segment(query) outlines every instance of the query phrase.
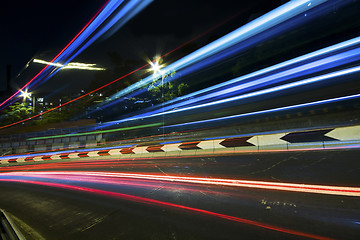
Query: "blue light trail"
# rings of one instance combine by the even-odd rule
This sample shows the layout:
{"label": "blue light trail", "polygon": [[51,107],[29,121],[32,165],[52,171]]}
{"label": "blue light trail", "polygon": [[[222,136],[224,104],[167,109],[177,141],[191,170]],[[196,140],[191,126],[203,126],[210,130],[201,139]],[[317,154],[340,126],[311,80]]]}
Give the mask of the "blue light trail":
{"label": "blue light trail", "polygon": [[360,37],[356,37],[356,38],[330,46],[302,56],[293,59],[271,66],[237,78],[230,80],[226,82],[215,85],[186,95],[166,102],[166,104],[171,104],[178,101],[184,102],[184,99],[192,98],[201,94],[208,92],[240,82],[249,79],[259,76],[293,65],[316,58],[342,50],[352,47],[357,46],[360,42]]}
{"label": "blue light trail", "polygon": [[271,109],[252,112],[223,117],[190,122],[178,124],[170,125],[162,127],[160,128],[169,128],[180,127],[184,126],[202,124],[212,122],[220,121],[245,117],[263,114],[268,113],[278,112],[282,111],[295,109],[312,106],[330,103],[334,102],[338,102],[342,101],[355,99],[360,98],[360,94],[354,94],[356,95],[352,95],[341,97],[323,100],[300,104],[282,107]]}
{"label": "blue light trail", "polygon": [[[116,25],[116,29],[123,25],[132,17],[153,1],[151,0],[109,0],[103,8],[95,16],[75,37],[51,62],[54,63],[58,63],[65,65],[83,51],[91,44],[110,29]],[[17,92],[0,104],[0,107],[4,108],[5,104],[16,96],[26,87],[29,89],[33,88],[37,85],[46,81],[59,71],[62,68],[51,66],[47,66],[43,69]],[[110,19],[110,22],[106,21]]]}
{"label": "blue light trail", "polygon": [[[290,19],[295,16],[311,9],[327,1],[325,0],[312,1],[308,0],[295,0],[289,2],[258,18],[232,32],[209,44],[201,48],[177,61],[162,69],[163,72],[175,72],[188,66],[204,59],[249,38]],[[106,103],[115,100],[141,88],[157,79],[158,78],[152,75],[124,89],[110,97]]]}
{"label": "blue light trail", "polygon": [[[151,0],[132,0],[127,3],[121,9],[117,11],[120,5],[124,1],[116,2],[110,6],[107,5],[109,11],[105,13],[103,17],[99,15],[99,21],[95,21],[87,28],[88,32],[80,35],[73,44],[72,44],[65,50],[63,54],[58,57],[54,62],[63,62],[62,65],[66,65],[103,35],[111,29],[114,25],[118,24],[117,27],[122,26],[130,19],[129,17],[134,15],[145,7],[153,1]],[[35,81],[34,81],[33,85],[38,83],[38,81],[45,82],[48,80],[61,70],[61,67],[56,68],[46,76]],[[102,26],[108,18],[112,20],[103,26]]]}
{"label": "blue light trail", "polygon": [[[244,94],[233,97],[229,97],[225,98],[229,93],[238,94],[246,90],[250,87],[260,87],[267,82],[274,83],[274,81],[278,83],[295,77],[298,77],[305,73],[307,74],[326,69],[331,68],[357,60],[359,60],[360,54],[360,49],[355,47],[360,43],[360,37],[359,37],[316,51],[279,64],[240,77],[194,93],[192,93],[169,102],[165,103],[165,106],[156,106],[158,109],[131,117],[106,123],[104,127],[117,123],[164,115],[216,105],[238,100],[262,95],[313,83],[359,71],[359,67],[356,67],[301,80],[296,82]],[[210,102],[192,106],[190,104],[205,100],[210,100]],[[274,74],[257,79],[255,77],[265,75],[263,74],[274,72]],[[224,99],[213,101],[216,96],[222,96]],[[233,86],[229,88],[224,88],[241,82],[245,81],[245,83]],[[207,92],[211,94],[194,97]],[[181,102],[171,105],[170,103],[181,100]],[[255,80],[247,82],[245,80],[255,78]],[[275,71],[284,68],[286,69],[281,72]],[[181,108],[178,107],[189,105],[190,106]],[[286,76],[288,77],[283,79],[280,78]],[[213,91],[220,88],[220,91]],[[294,65],[294,68],[288,68]],[[298,65],[302,63],[304,65]],[[185,101],[185,99],[191,99]],[[175,110],[169,110],[176,108]]]}
{"label": "blue light trail", "polygon": [[[271,84],[276,84],[305,75],[314,73],[317,71],[321,71],[356,61],[360,59],[360,48],[356,48],[351,50],[302,65],[279,72],[275,72],[274,74],[250,81],[244,81],[252,78],[246,76],[252,76],[256,75],[252,73],[209,88],[179,98],[174,101],[165,102],[166,107],[162,106],[157,106],[159,109],[146,113],[140,116],[147,116],[151,114],[153,115],[157,113],[160,115],[165,111],[176,108],[176,111],[183,111],[181,107],[206,100],[213,101],[219,97],[223,98],[259,88]],[[224,86],[231,85],[235,83],[242,83],[225,89]],[[209,94],[200,96],[193,98],[201,93],[211,92]],[[171,105],[169,104],[173,102],[178,102]],[[220,91],[213,91],[220,88]],[[269,68],[276,69],[271,67]]]}
{"label": "blue light trail", "polygon": [[252,97],[256,97],[262,95],[271,93],[305,85],[318,82],[337,77],[353,73],[359,72],[360,70],[360,66],[350,68],[318,76],[302,80],[295,82],[282,85],[266,89],[237,96],[208,103],[201,104],[194,106],[174,110],[165,112],[164,114],[174,113],[182,111],[200,108],[229,102]]}

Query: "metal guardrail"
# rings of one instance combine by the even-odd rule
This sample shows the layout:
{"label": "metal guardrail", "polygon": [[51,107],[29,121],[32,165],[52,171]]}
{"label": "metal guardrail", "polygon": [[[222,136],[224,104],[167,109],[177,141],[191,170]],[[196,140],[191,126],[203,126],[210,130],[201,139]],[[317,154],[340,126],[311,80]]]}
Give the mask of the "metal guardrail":
{"label": "metal guardrail", "polygon": [[0,209],[0,240],[25,240],[25,238],[17,228],[15,224],[14,224],[12,220],[5,211]]}

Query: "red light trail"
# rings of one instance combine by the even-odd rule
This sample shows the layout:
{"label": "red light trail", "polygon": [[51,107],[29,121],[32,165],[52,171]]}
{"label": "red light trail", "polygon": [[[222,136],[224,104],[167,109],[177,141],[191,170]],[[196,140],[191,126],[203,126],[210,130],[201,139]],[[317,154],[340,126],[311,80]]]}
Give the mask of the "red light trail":
{"label": "red light trail", "polygon": [[6,128],[23,122],[33,119],[47,113],[62,107],[78,100],[95,92],[112,84],[132,74],[145,67],[149,65],[150,64],[147,64],[143,66],[137,69],[136,69],[129,73],[111,82],[85,94],[78,97],[62,104],[62,105],[57,106],[41,113],[30,117],[26,119],[21,120],[7,125],[1,126],[0,129]]}
{"label": "red light trail", "polygon": [[70,171],[52,171],[50,172],[22,172],[2,173],[2,175],[23,176],[63,176],[77,176],[81,177],[86,176],[119,178],[127,178],[151,180],[165,181],[186,183],[201,184],[216,185],[234,187],[257,188],[257,189],[274,190],[296,192],[320,194],[324,194],[348,196],[353,196],[360,197],[360,188],[356,187],[331,186],[323,185],[291,183],[285,183],[260,181],[233,179],[213,178],[189,177],[169,175],[146,174],[136,173],[105,172]]}
{"label": "red light trail", "polygon": [[[90,20],[80,31],[62,50],[50,61],[51,63],[54,61],[68,48],[78,37],[90,24],[99,14],[104,8],[108,3],[111,0],[108,0],[98,11]],[[22,87],[7,99],[0,104],[0,108],[1,107],[10,100],[17,95],[25,88],[37,78],[43,71],[47,69],[50,65],[47,65],[37,74],[28,82]],[[28,120],[32,119],[34,117],[27,119],[24,121]],[[15,124],[23,122],[23,121],[20,121],[16,123]],[[10,126],[15,125],[13,124],[11,125],[7,125]],[[37,116],[33,116],[35,117],[39,116],[38,114]],[[0,129],[2,128],[4,127],[0,127]]]}
{"label": "red light trail", "polygon": [[153,199],[126,194],[115,192],[108,191],[85,187],[80,186],[76,186],[58,183],[44,182],[28,180],[14,179],[0,179],[0,181],[9,182],[13,182],[29,184],[33,184],[50,187],[60,188],[68,190],[78,191],[96,194],[111,197],[117,198],[129,201],[152,205],[162,207],[166,207],[183,210],[195,213],[211,216],[228,220],[258,227],[288,234],[309,238],[323,240],[328,240],[332,238],[330,238],[308,233],[306,233],[290,229],[279,227],[264,223],[247,219],[214,212],[202,209],[187,206]]}

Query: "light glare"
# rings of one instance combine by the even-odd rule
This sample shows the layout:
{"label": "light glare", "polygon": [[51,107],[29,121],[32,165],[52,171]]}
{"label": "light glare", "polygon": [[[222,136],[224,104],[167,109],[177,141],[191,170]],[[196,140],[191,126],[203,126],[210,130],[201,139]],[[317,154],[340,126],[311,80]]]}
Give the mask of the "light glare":
{"label": "light glare", "polygon": [[23,101],[25,101],[27,99],[31,100],[31,93],[28,92],[28,89],[27,89],[24,91],[20,90],[21,94],[20,96],[23,97]]}
{"label": "light glare", "polygon": [[157,58],[153,61],[149,61],[149,63],[151,66],[150,71],[152,71],[154,76],[163,75],[163,72],[161,71],[162,65],[159,64],[160,60],[160,58]]}

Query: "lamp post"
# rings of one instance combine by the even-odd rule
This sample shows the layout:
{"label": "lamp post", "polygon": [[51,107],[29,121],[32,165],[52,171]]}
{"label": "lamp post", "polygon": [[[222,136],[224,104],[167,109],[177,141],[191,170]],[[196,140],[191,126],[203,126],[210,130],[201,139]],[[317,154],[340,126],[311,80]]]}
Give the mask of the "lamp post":
{"label": "lamp post", "polygon": [[164,119],[164,101],[165,103],[164,96],[164,80],[163,73],[161,70],[162,65],[160,65],[161,58],[159,57],[154,57],[154,61],[150,61],[151,69],[153,72],[154,77],[156,78],[158,77],[157,74],[159,73],[161,77],[161,84],[162,102],[162,107],[163,115],[162,113],[163,131],[163,136],[164,134],[164,124],[165,126]]}
{"label": "lamp post", "polygon": [[35,95],[30,96],[32,97],[32,104],[33,112],[35,115],[35,109],[36,99]]}
{"label": "lamp post", "polygon": [[29,93],[27,88],[25,91],[23,91],[19,90],[21,91],[21,95],[19,96],[23,97],[23,101],[24,103],[26,99],[29,99],[32,103],[32,110],[34,114],[35,112],[35,97],[30,91]]}

